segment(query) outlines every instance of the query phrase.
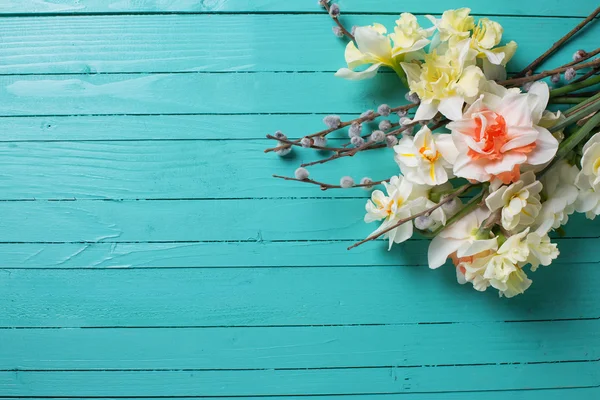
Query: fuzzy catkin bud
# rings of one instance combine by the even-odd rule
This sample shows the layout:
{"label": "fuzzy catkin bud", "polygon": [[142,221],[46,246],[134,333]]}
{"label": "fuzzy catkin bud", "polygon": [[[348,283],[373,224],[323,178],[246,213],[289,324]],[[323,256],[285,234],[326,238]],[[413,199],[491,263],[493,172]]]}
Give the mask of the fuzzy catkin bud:
{"label": "fuzzy catkin bud", "polygon": [[363,145],[364,145],[365,141],[364,140],[361,136],[352,136],[350,142],[351,140],[352,145],[356,146],[354,147],[359,147]]}
{"label": "fuzzy catkin bud", "polygon": [[378,126],[380,130],[385,131],[386,131],[392,128],[392,123],[388,120],[381,120]]}
{"label": "fuzzy catkin bud", "polygon": [[282,132],[278,130],[278,131],[275,132],[273,136],[277,139],[287,139],[287,136]]}
{"label": "fuzzy catkin bud", "polygon": [[573,61],[577,61],[576,62],[580,61],[585,57],[587,56],[587,52],[585,50],[581,49],[575,52],[572,57]]}
{"label": "fuzzy catkin bud", "polygon": [[327,115],[323,120],[323,121],[327,127],[331,129],[338,129],[341,123],[341,120],[340,116],[334,115]]}
{"label": "fuzzy catkin bud", "polygon": [[405,126],[410,124],[412,123],[410,119],[406,117],[401,117],[403,118],[400,118],[399,122],[401,126]]}
{"label": "fuzzy catkin bud", "polygon": [[389,116],[391,112],[391,108],[386,104],[383,104],[378,107],[377,111],[381,116],[385,116],[385,117]]}
{"label": "fuzzy catkin bud", "polygon": [[307,148],[311,147],[312,143],[312,142],[311,138],[307,137],[303,137],[300,142],[302,147]]}
{"label": "fuzzy catkin bud", "polygon": [[329,13],[332,18],[336,18],[339,17],[340,13],[340,9],[338,5],[334,3],[335,4],[331,4],[330,8]]}
{"label": "fuzzy catkin bud", "polygon": [[405,96],[405,99],[410,102],[416,104],[420,103],[420,100],[417,94],[413,92],[414,93],[407,92]]}
{"label": "fuzzy catkin bud", "polygon": [[553,75],[552,75],[550,79],[552,83],[559,83],[561,79],[561,75],[558,73]]}
{"label": "fuzzy catkin bud", "polygon": [[340,186],[343,188],[350,188],[354,186],[354,181],[352,177],[348,176],[345,176],[340,179]]}
{"label": "fuzzy catkin bud", "polygon": [[386,142],[387,147],[392,147],[398,144],[398,138],[392,135],[387,135],[385,140]]}
{"label": "fuzzy catkin bud", "polygon": [[[292,151],[292,147],[290,146],[286,147],[283,147],[275,151],[276,154],[282,157],[287,155]],[[284,143],[279,142],[279,146],[284,145]]]}
{"label": "fuzzy catkin bud", "polygon": [[452,214],[456,212],[460,206],[460,205],[459,201],[455,198],[453,198],[453,199],[443,204],[441,207],[446,213],[451,215]]}
{"label": "fuzzy catkin bud", "polygon": [[382,142],[384,141],[386,136],[384,132],[380,130],[376,130],[372,132],[370,138],[373,142]]}
{"label": "fuzzy catkin bud", "polygon": [[356,122],[355,122],[353,123],[352,123],[348,131],[348,133],[349,137],[360,136],[362,131],[362,125]]}
{"label": "fuzzy catkin bud", "polygon": [[304,180],[308,179],[309,175],[309,174],[308,170],[302,167],[300,167],[295,170],[295,178],[300,180]]}
{"label": "fuzzy catkin bud", "polygon": [[420,230],[426,230],[430,228],[433,224],[434,220],[430,217],[425,215],[424,216],[420,216],[415,219],[414,222],[415,227]]}
{"label": "fuzzy catkin bud", "polygon": [[332,29],[333,33],[335,36],[340,38],[344,36],[344,34],[342,30],[339,26],[333,26]]}
{"label": "fuzzy catkin bud", "polygon": [[402,109],[398,111],[397,112],[398,117],[405,117],[408,113],[409,112],[405,109]]}
{"label": "fuzzy catkin bud", "polygon": [[373,186],[372,184],[373,182],[371,178],[367,177],[363,177],[360,182],[361,185],[365,185],[361,187],[366,190],[370,190]]}
{"label": "fuzzy catkin bud", "polygon": [[312,138],[313,142],[314,145],[320,147],[325,147],[327,142],[327,138],[321,136],[317,136]]}
{"label": "fuzzy catkin bud", "polygon": [[373,115],[374,113],[374,111],[372,110],[368,110],[364,112],[359,116],[362,118],[369,117]]}
{"label": "fuzzy catkin bud", "polygon": [[565,80],[569,81],[575,78],[576,74],[577,74],[575,69],[574,68],[570,68],[566,70],[564,74]]}

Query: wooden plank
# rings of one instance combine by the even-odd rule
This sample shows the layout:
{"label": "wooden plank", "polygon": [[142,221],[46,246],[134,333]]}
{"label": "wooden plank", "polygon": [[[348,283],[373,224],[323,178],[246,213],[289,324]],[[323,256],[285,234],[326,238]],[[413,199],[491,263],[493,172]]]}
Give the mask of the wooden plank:
{"label": "wooden plank", "polygon": [[[381,242],[368,243],[351,251],[346,250],[354,241],[294,242],[228,242],[194,243],[81,243],[56,244],[44,243],[22,244],[0,244],[1,268],[6,270],[15,269],[58,268],[62,269],[147,268],[230,268],[249,267],[260,268],[278,267],[343,266],[347,267],[364,266],[399,266],[406,265],[427,267],[426,257],[429,241],[415,238],[403,244],[395,246],[391,251],[386,251],[385,244]],[[559,258],[553,262],[553,266],[600,262],[600,255],[590,250],[598,239],[572,239],[568,238],[552,240],[557,243],[561,254]],[[573,236],[577,231],[567,226],[567,232]],[[230,257],[235,253],[241,253],[244,257]]]}
{"label": "wooden plank", "polygon": [[[247,369],[399,366],[398,367],[511,363],[531,363],[594,360],[600,358],[600,320],[508,323],[471,323],[443,325],[428,324],[420,325],[311,327],[164,329],[66,329],[0,330],[0,341],[6,344],[0,358],[0,370],[7,370],[174,369]],[[464,346],[456,346],[457,338],[468,338],[469,347],[479,351],[465,351]]]}
{"label": "wooden plank", "polygon": [[[241,0],[146,0],[142,1],[122,0],[88,0],[84,2],[77,0],[4,0],[0,6],[0,13],[35,14],[42,14],[139,13],[202,13],[303,12],[316,13],[320,10],[315,1]],[[545,15],[570,16],[584,16],[590,13],[593,8],[588,2],[582,1],[574,2],[567,7],[561,0],[547,0],[542,3],[513,0],[506,0],[501,3],[486,3],[484,8],[479,0],[436,0],[425,2],[413,2],[400,5],[395,0],[338,0],[337,2],[345,13],[351,12],[356,13],[382,12],[395,14],[406,11],[417,13],[440,13],[448,9],[464,7],[471,7],[475,13],[483,13],[487,15]]]}
{"label": "wooden plank", "polygon": [[[364,224],[363,219],[365,199],[343,199],[327,198],[323,199],[271,199],[179,201],[0,201],[0,242],[10,243],[17,242],[174,242],[184,241],[193,242],[243,241],[354,240],[360,239],[376,228],[376,224]],[[579,214],[568,227],[571,237],[598,238],[600,220],[589,221]]]}
{"label": "wooden plank", "polygon": [[[129,140],[133,141],[168,140],[185,140],[264,139],[266,134],[272,134],[277,130],[282,130],[290,137],[296,138],[319,131],[326,128],[322,121],[325,115],[259,115],[163,115],[141,116],[54,116],[21,118],[17,117],[8,117],[0,118],[0,142],[25,141],[106,141]],[[345,121],[358,117],[358,114],[340,114]],[[330,136],[345,137],[345,132],[341,131]],[[391,119],[397,122],[398,118],[392,115]]]}
{"label": "wooden plank", "polygon": [[526,389],[540,389],[599,385],[600,371],[596,362],[576,362],[572,363],[505,365],[482,366],[400,368],[396,367],[300,370],[190,371],[142,371],[38,372],[20,371],[0,372],[0,389],[7,396],[162,396],[221,396],[315,394],[419,393],[478,390],[483,391]]}
{"label": "wooden plank", "polygon": [[[548,389],[526,390],[505,390],[493,392],[487,391],[457,392],[419,393],[402,393],[402,400],[429,400],[433,399],[448,400],[481,400],[482,396],[487,400],[502,400],[508,398],[512,400],[537,400],[541,397],[546,400],[564,400],[564,398],[582,400],[596,400],[599,390],[597,386],[585,388],[568,388]],[[284,396],[268,396],[270,397],[258,396],[212,397],[213,399],[217,398],[221,400],[255,400],[259,399],[280,400],[300,400],[323,399],[323,396],[315,395],[286,395]],[[370,400],[374,398],[374,394],[350,394],[348,395],[329,395],[325,398],[329,400]],[[398,399],[398,394],[377,394],[375,398],[385,400],[394,399]],[[197,400],[211,398],[206,396],[200,397],[186,396],[185,398],[192,400]],[[42,398],[28,397],[32,400],[44,400],[48,398]],[[164,398],[160,398],[144,397],[148,400],[159,400]],[[79,400],[84,398],[78,397],[72,397],[73,400]],[[10,400],[15,398],[0,398],[0,400]],[[100,400],[109,398],[95,397]]]}
{"label": "wooden plank", "polygon": [[[345,65],[343,54],[344,43],[331,34],[331,23],[325,15],[183,15],[88,17],[24,18],[9,18],[4,20],[0,30],[4,45],[0,49],[0,74],[80,73],[163,72],[310,71],[328,71],[332,73]],[[573,26],[578,23],[580,19],[518,17],[493,17],[504,26],[505,40],[515,40],[520,46],[509,66],[509,71],[517,71],[529,63],[535,55],[541,54]],[[597,47],[596,38],[600,33],[600,25],[593,24],[567,44],[545,64],[543,68],[561,65],[570,60],[572,53],[581,48],[591,50]],[[392,28],[398,15],[370,15],[366,16],[349,16],[345,18],[350,25],[369,25],[375,20]],[[310,51],[300,51],[304,43],[311,43]],[[419,17],[424,27],[432,24],[423,17]],[[302,32],[302,35],[290,35],[289,32]],[[252,35],[248,37],[248,27],[252,27]],[[222,90],[214,93],[232,93]]]}
{"label": "wooden plank", "polygon": [[333,77],[331,73],[254,73],[250,74],[196,74],[108,75],[0,76],[0,116],[114,114],[173,114],[206,113],[210,114],[269,113],[359,113],[377,107],[380,103],[401,104],[406,103],[403,92],[398,90],[398,78],[391,74],[385,74],[366,84],[359,84]]}
{"label": "wooden plank", "polygon": [[[4,178],[0,181],[0,198],[5,199],[29,199],[102,198],[116,199],[181,198],[236,198],[267,197],[367,197],[371,194],[363,189],[321,191],[318,186],[283,181],[272,177],[274,173],[292,176],[299,164],[327,157],[332,154],[298,148],[293,156],[282,158],[273,153],[264,154],[263,149],[278,145],[274,140],[168,141],[66,142],[0,143],[0,169]],[[352,175],[357,182],[366,175],[375,180],[385,179],[400,172],[390,149],[380,149],[363,153],[356,157],[340,159],[330,166],[313,169],[313,179],[338,184],[343,175]],[[330,140],[328,145],[338,147],[349,142],[347,137],[342,140]],[[337,136],[346,136],[342,132]]]}
{"label": "wooden plank", "polygon": [[535,284],[523,295],[510,299],[499,299],[496,291],[480,293],[467,286],[457,285],[454,269],[446,268],[433,272],[426,268],[354,267],[284,268],[181,269],[0,270],[2,299],[0,303],[1,326],[7,327],[117,327],[276,326],[394,324],[503,321],[574,319],[597,319],[600,314],[600,275],[597,263],[545,269],[532,275]]}

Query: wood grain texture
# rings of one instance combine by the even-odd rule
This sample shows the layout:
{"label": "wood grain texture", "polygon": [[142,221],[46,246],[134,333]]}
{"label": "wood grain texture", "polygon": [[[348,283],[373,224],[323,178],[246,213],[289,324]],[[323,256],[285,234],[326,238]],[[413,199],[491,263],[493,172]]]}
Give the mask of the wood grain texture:
{"label": "wood grain texture", "polygon": [[[154,396],[158,395],[191,396],[200,391],[208,396],[306,394],[417,393],[429,393],[434,392],[507,390],[525,387],[532,389],[590,386],[598,385],[600,374],[597,362],[574,362],[566,363],[449,367],[399,368],[395,366],[376,368],[278,370],[194,371],[144,371],[36,372],[20,371],[0,372],[0,390],[9,395],[19,395],[26,393],[32,396],[47,394],[54,396]],[[497,377],[491,381],[490,376]]]}
{"label": "wood grain texture", "polygon": [[599,319],[600,305],[598,263],[587,263],[544,269],[530,275],[534,283],[527,293],[514,299],[501,299],[492,291],[482,294],[467,286],[457,285],[453,267],[432,272],[427,267],[354,267],[234,268],[156,269],[0,270],[0,288],[3,294],[0,310],[4,327],[130,327],[288,326],[440,323],[465,322],[490,322],[571,319]]}
{"label": "wood grain texture", "polygon": [[[35,14],[46,14],[131,13],[196,13],[301,12],[319,13],[319,8],[314,1],[246,0],[88,0],[84,2],[80,0],[4,0],[0,6],[0,13]],[[398,14],[405,11],[416,13],[440,13],[447,9],[463,7],[471,7],[475,13],[495,15],[573,16],[586,16],[593,8],[588,1],[574,1],[567,8],[564,2],[557,0],[547,0],[542,3],[513,0],[506,0],[501,3],[488,2],[484,4],[476,0],[433,0],[425,3],[417,2],[399,4],[394,0],[338,0],[343,12],[365,13],[380,12]]]}
{"label": "wood grain texture", "polygon": [[[343,54],[345,43],[333,36],[327,15],[259,15],[185,15],[85,17],[21,18],[8,18],[0,27],[4,45],[0,49],[0,74],[70,73],[175,72],[328,71],[332,73],[345,65]],[[515,40],[520,46],[509,66],[509,71],[518,71],[531,61],[532,55],[541,54],[559,37],[580,19],[520,17],[494,17],[504,28],[504,41]],[[581,32],[575,41],[569,42],[542,67],[546,68],[564,64],[563,60],[581,48],[592,50],[598,46],[594,38],[600,35],[600,25],[595,24]],[[367,25],[377,21],[392,29],[398,15],[354,16],[344,18],[349,25]],[[300,51],[305,43],[311,43],[309,52]],[[424,27],[432,24],[423,17],[419,18]],[[289,32],[303,32],[299,36]],[[557,32],[550,35],[545,32]]]}
{"label": "wood grain texture", "polygon": [[[282,267],[367,266],[427,266],[426,254],[429,244],[427,240],[414,238],[387,251],[383,242],[370,243],[350,251],[345,250],[355,241],[309,241],[271,242],[258,238],[245,242],[156,243],[124,243],[120,242],[104,243],[54,243],[0,244],[0,251],[3,256],[2,269],[94,269],[117,268],[137,269],[158,268],[229,268],[250,267],[257,268]],[[561,255],[553,264],[562,268],[583,263],[600,263],[600,255],[590,250],[596,242],[598,238],[576,239],[567,237],[555,239]],[[575,235],[577,231],[568,226],[566,231],[571,235]],[[243,254],[243,257],[231,257],[231,254]]]}
{"label": "wood grain texture", "polygon": [[[393,74],[382,74],[370,82],[346,82],[331,76],[342,64],[343,43],[331,35],[332,23],[313,1],[247,0],[4,0],[0,7],[0,183],[0,396],[39,398],[191,398],[480,400],[598,399],[600,391],[600,328],[598,223],[575,215],[567,227],[567,238],[556,238],[562,257],[552,266],[530,274],[535,283],[524,296],[499,300],[492,290],[482,294],[456,283],[453,266],[430,272],[426,265],[427,241],[416,237],[389,252],[381,241],[347,252],[346,247],[375,229],[363,223],[365,190],[329,191],[270,178],[271,173],[292,174],[295,166],[316,156],[301,150],[287,160],[263,153],[264,135],[282,129],[293,138],[322,129],[322,117],[332,112],[348,118],[383,103],[405,103]],[[434,13],[464,5],[505,25],[505,39],[519,41],[520,48],[510,68],[517,71],[597,6],[594,2],[530,1],[478,2],[474,0],[400,3],[392,0],[339,0],[349,25],[381,21],[391,26],[400,11]],[[384,177],[397,170],[392,158],[374,152],[311,170],[314,177],[334,182],[342,175]],[[600,25],[594,24],[545,65],[560,64],[579,48],[595,49]],[[343,131],[333,143],[345,142]]]}
{"label": "wood grain texture", "polygon": [[[4,215],[0,223],[0,242],[165,242],[274,241],[357,240],[363,238],[376,228],[376,224],[368,225],[363,222],[365,200],[360,198],[328,199],[264,199],[242,200],[168,201],[12,201],[0,202],[0,214]],[[598,238],[598,227],[600,219],[588,220],[582,215],[575,215],[567,228],[572,232],[570,237],[587,238]]]}

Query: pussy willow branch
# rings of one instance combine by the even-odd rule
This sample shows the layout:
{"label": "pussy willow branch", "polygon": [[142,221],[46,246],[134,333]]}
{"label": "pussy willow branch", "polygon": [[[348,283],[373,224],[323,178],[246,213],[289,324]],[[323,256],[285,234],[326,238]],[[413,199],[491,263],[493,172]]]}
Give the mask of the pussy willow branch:
{"label": "pussy willow branch", "polygon": [[[343,152],[339,152],[329,157],[311,162],[301,164],[301,167],[306,167],[326,163],[340,158],[353,156],[359,152],[364,151],[377,149],[386,147],[386,143],[378,143],[371,141],[369,141],[361,146],[353,148],[348,148]],[[408,129],[413,126],[416,122],[409,125],[402,126],[402,127],[386,133],[386,136],[396,135]]]}
{"label": "pussy willow branch", "polygon": [[[367,121],[371,121],[381,116],[378,112],[374,112],[371,114],[360,117],[347,121],[342,121],[338,127],[334,128],[328,128],[318,132],[309,135],[303,136],[306,137],[311,138],[319,136],[325,137],[327,135],[333,132],[343,128],[349,126],[353,123],[361,123]],[[413,108],[418,106],[418,104],[409,104],[391,108],[389,112],[394,113],[404,110],[409,110]],[[265,149],[264,152],[266,153],[286,148],[292,146],[287,144]],[[300,138],[292,141],[299,144],[302,138]]]}
{"label": "pussy willow branch", "polygon": [[[318,150],[324,151],[343,152],[351,150],[346,148],[340,147],[326,147],[318,146],[313,144],[309,147]],[[269,139],[272,139],[277,140],[283,143],[293,146],[303,147],[300,143],[296,141],[292,141],[288,139],[279,139],[274,136],[268,134],[265,136]]]}
{"label": "pussy willow branch", "polygon": [[[320,186],[321,190],[334,189],[341,189],[342,187],[341,185],[337,185],[329,184],[313,180],[309,178],[305,179],[299,179],[292,177],[283,176],[277,175],[271,175],[275,178],[291,181],[295,181],[307,183]],[[384,179],[386,180],[374,181],[370,182],[372,183],[362,184],[355,184],[349,187],[350,188],[365,187],[369,187],[373,186],[378,185],[384,182],[389,182],[390,179]]]}
{"label": "pussy willow branch", "polygon": [[592,22],[597,15],[600,14],[600,7],[598,7],[584,20],[576,26],[555,43],[544,53],[532,62],[519,73],[516,77],[522,77],[531,71],[532,71],[544,61],[548,57],[556,51],[567,41],[573,36],[586,26],[588,23]]}
{"label": "pussy willow branch", "polygon": [[535,74],[520,78],[515,78],[497,82],[499,85],[506,86],[508,85],[513,86],[519,86],[525,83],[534,81],[542,79],[553,75],[559,73],[565,72],[567,69],[572,68],[575,70],[591,67],[595,67],[600,65],[600,58],[589,62],[576,65],[569,67],[565,66]]}
{"label": "pussy willow branch", "polygon": [[600,72],[600,68],[599,67],[595,67],[590,71],[585,74],[574,81],[572,82],[574,83],[578,83],[582,82],[596,74],[597,74]]}
{"label": "pussy willow branch", "polygon": [[324,7],[327,12],[338,26],[341,30],[343,34],[351,40],[354,41],[355,39],[351,32],[346,29],[341,22],[340,22],[338,17],[331,16],[330,11],[330,7],[328,3],[328,0],[320,0],[320,4]]}
{"label": "pussy willow branch", "polygon": [[446,197],[434,206],[410,217],[402,219],[393,225],[377,233],[372,235],[361,241],[354,244],[347,249],[350,250],[361,245],[365,243],[376,239],[396,228],[421,216],[429,214],[448,202],[452,200],[461,194],[465,192],[475,185],[471,184],[467,184],[460,187],[454,192]]}

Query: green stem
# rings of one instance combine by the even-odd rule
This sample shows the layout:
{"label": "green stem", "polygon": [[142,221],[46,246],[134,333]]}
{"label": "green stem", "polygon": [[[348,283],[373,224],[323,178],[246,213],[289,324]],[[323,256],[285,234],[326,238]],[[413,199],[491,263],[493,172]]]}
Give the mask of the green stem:
{"label": "green stem", "polygon": [[555,97],[550,99],[550,103],[559,104],[578,104],[587,99],[586,97]]}
{"label": "green stem", "polygon": [[556,132],[565,127],[577,122],[581,119],[594,112],[600,110],[600,100],[598,99],[589,103],[575,112],[564,120],[557,124],[551,127],[549,130],[552,133]]}
{"label": "green stem", "polygon": [[588,104],[599,99],[600,99],[600,92],[585,100],[579,104],[569,109],[564,111],[564,114],[567,115]]}
{"label": "green stem", "polygon": [[563,87],[551,90],[550,95],[551,98],[561,96],[565,94],[585,88],[596,84],[600,83],[600,75],[595,76],[583,81],[563,86]]}
{"label": "green stem", "polygon": [[600,123],[600,111],[592,117],[578,130],[574,134],[570,136],[562,142],[559,146],[558,150],[554,159],[547,167],[542,170],[538,176],[538,180],[542,176],[555,165],[558,161],[562,159],[579,144],[582,140],[586,138],[589,133]]}

